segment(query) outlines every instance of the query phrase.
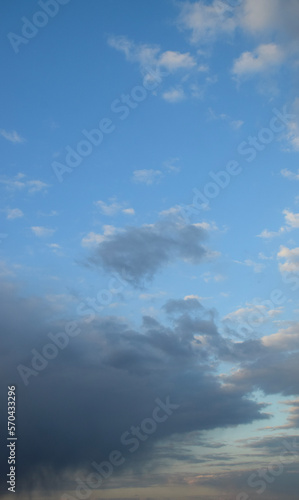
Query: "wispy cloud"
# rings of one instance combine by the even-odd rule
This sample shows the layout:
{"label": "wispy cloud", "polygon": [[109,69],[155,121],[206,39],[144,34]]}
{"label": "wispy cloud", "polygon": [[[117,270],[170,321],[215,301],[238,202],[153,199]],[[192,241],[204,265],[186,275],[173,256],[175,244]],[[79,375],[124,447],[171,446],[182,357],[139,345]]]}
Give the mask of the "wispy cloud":
{"label": "wispy cloud", "polygon": [[132,208],[125,208],[127,209],[122,209],[122,212],[127,215],[135,215],[135,210]]}
{"label": "wispy cloud", "polygon": [[[289,121],[287,127],[287,131],[285,135],[285,140],[287,141],[287,145],[286,150],[289,151],[299,151],[299,97],[297,97],[292,105],[293,119]],[[280,173],[291,180],[298,180],[299,178],[296,174],[293,174],[289,169],[285,169]]]}
{"label": "wispy cloud", "polygon": [[220,282],[225,280],[226,278],[227,277],[222,274],[218,273],[219,274],[215,274],[211,272],[207,272],[202,275],[204,282],[208,283],[212,281],[216,282]]}
{"label": "wispy cloud", "polygon": [[194,68],[197,64],[195,59],[189,52],[183,53],[169,50],[162,52],[160,46],[140,43],[135,43],[127,38],[126,36],[110,36],[108,39],[108,44],[113,48],[123,53],[128,61],[138,63],[143,71],[148,67],[157,67],[168,71],[172,73],[181,70],[186,70]]}
{"label": "wispy cloud", "polygon": [[277,333],[266,336],[261,339],[262,343],[266,346],[274,349],[287,351],[288,350],[299,350],[299,323],[297,323],[285,329],[280,329]]}
{"label": "wispy cloud", "polygon": [[229,321],[237,323],[250,323],[254,326],[261,325],[269,321],[283,312],[282,306],[275,309],[271,309],[265,305],[257,303],[251,304],[247,303],[245,307],[242,307],[226,315],[223,319],[223,321]]}
{"label": "wispy cloud", "polygon": [[252,76],[256,74],[265,72],[269,70],[277,67],[281,64],[284,59],[284,52],[277,44],[273,43],[263,44],[259,46],[252,52],[247,51],[242,54],[239,58],[235,60],[232,71],[233,75],[239,78],[246,78]]}
{"label": "wispy cloud", "polygon": [[279,268],[281,273],[288,273],[286,272],[294,273],[292,272],[298,273],[299,271],[299,247],[291,249],[285,246],[281,246],[278,255],[277,254],[278,259],[284,259],[285,261],[286,262],[282,263],[279,264]]}
{"label": "wispy cloud", "polygon": [[260,273],[264,270],[265,266],[264,264],[256,262],[250,259],[246,259],[244,262],[236,260],[234,262],[245,266],[250,267],[253,269],[254,273]]}
{"label": "wispy cloud", "polygon": [[111,225],[104,225],[103,228],[103,233],[101,234],[93,232],[89,232],[86,236],[82,238],[81,243],[82,247],[93,247],[105,241],[108,237],[113,235],[120,231],[115,227]]}
{"label": "wispy cloud", "polygon": [[0,129],[0,135],[4,138],[10,142],[15,143],[24,143],[25,141],[26,140],[15,131],[13,131],[9,132],[4,129]]}
{"label": "wispy cloud", "polygon": [[18,218],[20,218],[24,216],[24,214],[21,209],[15,208],[13,209],[8,209],[6,210],[7,214],[7,218],[8,220],[12,220]]}
{"label": "wispy cloud", "polygon": [[7,190],[12,191],[16,191],[27,190],[29,194],[33,194],[38,192],[45,191],[50,185],[42,181],[38,180],[26,180],[26,174],[20,173],[15,176],[11,178],[3,175],[0,179],[0,184],[3,184]]}
{"label": "wispy cloud", "polygon": [[185,93],[182,87],[175,87],[165,91],[162,95],[163,99],[171,103],[175,103],[178,102],[183,101],[186,97]]}
{"label": "wispy cloud", "polygon": [[234,16],[234,9],[224,2],[214,0],[211,4],[207,5],[199,1],[193,3],[189,2],[185,2],[181,4],[181,10],[177,22],[178,27],[191,33],[190,39],[191,43],[199,43],[206,44],[214,40],[221,35],[233,33],[237,25],[237,21]]}
{"label": "wispy cloud", "polygon": [[283,169],[282,171],[281,169],[281,174],[285,177],[291,180],[299,180],[299,168],[297,172],[298,173],[293,172],[288,169]]}
{"label": "wispy cloud", "polygon": [[172,158],[163,162],[163,166],[168,173],[176,173],[180,172],[181,168],[176,164],[179,162],[179,158],[177,157],[173,158]]}
{"label": "wispy cloud", "polygon": [[53,235],[55,233],[56,229],[52,229],[41,226],[32,226],[31,229],[35,236],[40,237],[49,237]]}
{"label": "wispy cloud", "polygon": [[234,130],[238,130],[243,126],[244,122],[243,120],[239,120],[231,118],[230,116],[224,113],[217,114],[212,108],[208,108],[208,118],[211,120],[220,120],[228,123]]}
{"label": "wispy cloud", "polygon": [[196,63],[193,57],[189,53],[183,53],[172,51],[167,51],[162,53],[158,60],[158,64],[166,68],[169,72],[175,71],[179,69],[189,69],[195,67]]}
{"label": "wispy cloud", "polygon": [[133,182],[141,184],[151,185],[159,182],[161,179],[163,175],[161,171],[160,170],[146,169],[142,169],[140,170],[136,170],[133,172],[133,176],[132,178]]}
{"label": "wispy cloud", "polygon": [[101,200],[99,200],[94,203],[96,207],[98,207],[103,214],[108,216],[112,216],[117,214],[117,213],[121,212],[127,215],[134,215],[135,213],[134,209],[130,207],[126,208],[128,204],[117,202],[114,198],[110,200],[110,203],[107,203]]}
{"label": "wispy cloud", "polygon": [[292,229],[299,228],[299,213],[294,213],[286,209],[283,212],[283,213],[285,217],[285,225],[281,227],[278,231],[270,231],[266,229],[261,232],[258,236],[259,237],[265,239],[269,239],[280,236],[292,230]]}

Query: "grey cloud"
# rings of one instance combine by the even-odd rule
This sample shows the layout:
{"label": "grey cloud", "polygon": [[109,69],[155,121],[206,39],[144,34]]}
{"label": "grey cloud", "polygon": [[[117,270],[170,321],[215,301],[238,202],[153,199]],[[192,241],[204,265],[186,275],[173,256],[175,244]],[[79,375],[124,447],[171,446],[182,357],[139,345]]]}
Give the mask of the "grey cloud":
{"label": "grey cloud", "polygon": [[[153,456],[151,450],[155,443],[174,434],[181,435],[192,432],[237,425],[269,417],[263,412],[264,406],[248,399],[238,387],[223,387],[215,370],[214,353],[195,340],[191,332],[183,331],[179,316],[170,328],[151,318],[145,318],[142,327],[134,329],[126,320],[115,317],[99,317],[89,324],[83,321],[78,322],[82,332],[77,337],[71,338],[68,346],[35,377],[31,376],[29,385],[25,387],[16,370],[19,362],[29,367],[33,348],[40,352],[45,343],[49,343],[48,332],[57,333],[63,329],[64,321],[51,320],[52,311],[38,301],[30,299],[20,299],[12,289],[10,293],[2,289],[0,293],[0,314],[4,349],[0,354],[1,390],[3,395],[9,384],[16,383],[18,399],[18,432],[21,437],[18,443],[18,485],[20,492],[40,487],[48,489],[66,485],[64,475],[66,471],[85,470],[90,471],[91,462],[105,460],[112,450],[119,449],[127,459],[123,470],[135,463],[142,468]],[[122,433],[151,415],[157,398],[164,400],[167,396],[180,407],[140,448],[136,453],[131,455],[119,440]],[[1,468],[5,470],[7,457],[1,455]],[[4,429],[5,417],[3,413],[0,418],[0,424]],[[21,315],[18,320],[13,311],[18,311]],[[203,312],[199,310],[199,322]]]}
{"label": "grey cloud", "polygon": [[193,298],[191,299],[185,300],[181,299],[177,300],[169,300],[163,307],[166,312],[166,313],[171,314],[176,313],[174,314],[179,314],[181,313],[194,311],[203,310],[203,307],[197,299]]}
{"label": "grey cloud", "polygon": [[[285,450],[289,451],[291,450],[296,453],[297,451],[299,459],[299,444],[298,435],[294,435],[284,434],[285,435],[267,437],[265,438],[259,439],[253,442],[247,442],[246,447],[257,449],[261,449],[266,451],[271,454],[280,454]],[[287,442],[287,447],[285,446]]]}
{"label": "grey cloud", "polygon": [[197,265],[210,255],[210,251],[202,243],[207,239],[208,233],[203,228],[185,224],[181,221],[163,220],[151,225],[136,227],[128,227],[123,231],[106,237],[104,241],[99,244],[93,255],[89,257],[89,262],[96,266],[101,266],[106,270],[116,272],[133,285],[139,286],[143,280],[152,279],[155,274],[165,266],[178,259],[185,260]]}
{"label": "grey cloud", "polygon": [[270,349],[267,349],[265,354],[261,356],[255,361],[249,363],[237,372],[226,379],[239,387],[243,387],[244,391],[250,392],[255,389],[261,389],[267,394],[282,394],[286,396],[299,394],[299,388],[298,384],[299,376],[299,352],[289,354],[284,352],[279,353],[269,352]]}
{"label": "grey cloud", "polygon": [[287,403],[286,404],[291,407],[290,410],[290,414],[288,420],[288,421],[285,427],[288,428],[299,428],[299,401],[298,399],[295,401],[291,401]]}
{"label": "grey cloud", "polygon": [[[276,475],[272,474],[272,465],[277,471],[278,461],[273,455],[269,454],[264,463],[265,469],[270,468],[268,475],[270,481],[262,480],[265,486],[265,490],[262,495],[258,491],[261,485],[258,472],[262,468],[260,464],[255,467],[249,467],[244,464],[239,464],[243,467],[233,471],[231,467],[226,471],[220,474],[214,473],[202,474],[198,477],[182,475],[180,479],[181,484],[188,484],[191,479],[193,486],[212,487],[219,491],[222,499],[223,492],[225,492],[224,496],[225,500],[234,500],[238,498],[247,498],[251,500],[259,500],[262,498],[265,500],[282,500],[280,499],[294,500],[298,497],[297,488],[298,477],[297,477],[298,463],[292,464],[284,463],[282,473]],[[248,481],[250,477],[253,482],[255,481],[255,487],[250,487]],[[216,500],[219,496],[211,497]]]}

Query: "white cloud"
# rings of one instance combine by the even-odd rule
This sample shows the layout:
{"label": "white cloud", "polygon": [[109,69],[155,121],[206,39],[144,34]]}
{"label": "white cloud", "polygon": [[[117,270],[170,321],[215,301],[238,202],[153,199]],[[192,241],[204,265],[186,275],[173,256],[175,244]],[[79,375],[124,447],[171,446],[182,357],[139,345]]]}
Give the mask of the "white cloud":
{"label": "white cloud", "polygon": [[108,39],[108,44],[113,48],[121,52],[123,52],[126,58],[129,62],[138,63],[143,71],[150,67],[163,68],[171,73],[181,69],[191,69],[196,66],[196,62],[193,56],[189,52],[185,53],[169,50],[162,53],[159,46],[139,43],[135,43],[124,36],[110,36]]}
{"label": "white cloud", "polygon": [[234,61],[232,72],[237,77],[248,77],[260,73],[265,72],[278,66],[281,64],[284,58],[284,52],[277,44],[273,43],[259,45],[253,52],[246,51],[239,58]]}
{"label": "white cloud", "polygon": [[112,216],[120,212],[120,211],[125,214],[128,215],[134,215],[135,213],[134,209],[132,208],[124,208],[126,207],[126,203],[120,203],[112,199],[110,204],[105,203],[105,202],[100,200],[95,202],[94,204],[100,209],[103,214],[108,216]]}
{"label": "white cloud", "polygon": [[47,228],[42,226],[32,226],[31,229],[34,234],[38,237],[49,237],[53,235],[56,230],[54,229]]}
{"label": "white cloud", "polygon": [[282,171],[281,169],[281,174],[285,177],[291,180],[299,180],[299,168],[297,172],[297,173],[291,171],[287,169],[283,169]]}
{"label": "white cloud", "polygon": [[267,318],[266,317],[266,313],[267,309],[266,306],[260,305],[256,305],[252,307],[246,307],[240,308],[226,315],[223,319],[223,320],[227,320],[237,322],[242,322],[247,321],[250,315],[259,313],[259,316],[254,320],[259,324],[261,324],[265,322]]}
{"label": "white cloud", "polygon": [[178,161],[179,163],[179,158],[176,157],[163,162],[163,166],[168,173],[176,173],[180,172],[180,167],[176,165],[175,165]]}
{"label": "white cloud", "polygon": [[235,323],[244,323],[250,327],[253,328],[259,325],[262,325],[283,312],[283,308],[279,307],[275,309],[270,309],[266,306],[258,303],[254,304],[247,303],[246,307],[242,307],[226,315],[223,319],[223,321],[227,321]]}
{"label": "white cloud", "polygon": [[239,120],[231,120],[230,122],[230,126],[231,125],[233,129],[238,130],[243,126],[244,122],[245,121]]}
{"label": "white cloud", "polygon": [[261,232],[258,236],[259,237],[266,239],[271,239],[271,238],[280,236],[285,233],[290,231],[295,228],[299,228],[299,213],[297,214],[285,209],[283,213],[285,217],[285,226],[283,226],[277,231],[269,231],[266,229]]}
{"label": "white cloud", "polygon": [[7,140],[13,143],[21,143],[25,142],[25,139],[19,135],[16,131],[9,132],[3,129],[0,129],[0,135],[6,139]]}
{"label": "white cloud", "polygon": [[158,55],[161,49],[157,46],[144,44],[136,44],[124,36],[110,36],[108,39],[108,45],[113,48],[119,51],[124,53],[127,60],[131,62],[136,62],[143,66],[152,66],[156,63]]}
{"label": "white cloud", "polygon": [[96,246],[106,240],[106,238],[114,234],[119,231],[117,228],[111,225],[104,225],[103,228],[103,233],[101,234],[93,232],[91,232],[81,240],[81,245],[84,247],[91,247]]}
{"label": "white cloud", "polygon": [[[299,98],[297,97],[292,105],[292,111],[294,115],[294,119],[288,121],[287,128],[287,132],[285,136],[286,141],[288,142],[289,146],[288,150],[295,151],[299,151]],[[294,180],[298,180],[299,177],[296,177],[296,174],[293,175],[289,170],[286,169],[282,171],[282,174],[290,179]]]}
{"label": "white cloud", "polygon": [[[212,274],[211,272],[207,272],[202,275],[202,276],[205,282],[207,283],[211,281],[220,282],[225,280],[226,278],[224,275],[220,274]],[[214,256],[219,256],[219,254],[218,254]]]}
{"label": "white cloud", "polygon": [[270,239],[274,237],[279,236],[285,232],[285,230],[282,226],[279,231],[270,231],[266,229],[261,232],[258,236],[259,237],[265,239]]}
{"label": "white cloud", "polygon": [[181,217],[182,215],[182,208],[178,205],[175,206],[160,212],[159,211],[159,215],[163,217],[167,217],[172,216],[177,217],[177,216]]}
{"label": "white cloud", "polygon": [[209,231],[218,230],[218,228],[215,222],[210,223],[206,222],[202,222],[200,223],[193,223],[192,226],[204,229],[204,230]]}
{"label": "white cloud", "polygon": [[179,102],[185,99],[186,97],[184,91],[182,87],[174,87],[166,91],[162,94],[163,99],[169,102],[174,103]]}
{"label": "white cloud", "polygon": [[261,340],[266,347],[275,349],[280,351],[282,350],[286,351],[293,350],[299,350],[299,323],[296,323],[288,328],[279,330],[277,333],[267,336],[263,337]]}
{"label": "white cloud", "polygon": [[196,63],[193,57],[189,53],[183,53],[172,51],[167,51],[162,53],[158,60],[158,64],[164,67],[171,72],[175,71],[179,69],[189,69],[195,67]]}
{"label": "white cloud", "polygon": [[202,299],[202,298],[197,295],[187,295],[189,296],[185,296],[184,299],[185,300],[191,300],[195,299],[199,301]]}
{"label": "white cloud", "polygon": [[27,185],[29,194],[30,193],[35,193],[43,190],[47,188],[49,185],[39,180],[30,180],[32,181],[27,181],[26,185]]}
{"label": "white cloud", "polygon": [[22,173],[18,173],[17,175],[11,178],[4,176],[0,179],[0,183],[6,186],[9,191],[16,191],[27,190],[29,194],[33,194],[44,190],[51,186],[39,180],[27,180],[26,175]]}
{"label": "white cloud", "polygon": [[[165,161],[162,166],[164,171],[160,170],[148,169],[136,170],[133,172],[133,176],[132,178],[133,182],[138,183],[143,183],[149,185],[160,182],[163,177],[168,174],[177,173],[180,171],[180,167],[175,165],[179,160],[179,158],[172,158],[172,159]],[[179,207],[176,208],[179,209]]]}
{"label": "white cloud", "polygon": [[263,251],[262,253],[261,251],[258,256],[259,259],[264,260],[273,260],[273,256],[269,256],[271,257],[264,255]]}
{"label": "white cloud", "polygon": [[211,108],[209,108],[208,111],[208,118],[211,120],[221,120],[227,122],[234,130],[238,130],[239,129],[243,126],[244,122],[245,121],[239,120],[235,120],[233,119],[228,115],[224,113],[218,114]]}
{"label": "white cloud", "polygon": [[13,209],[8,209],[6,210],[7,214],[7,219],[12,220],[18,218],[20,218],[24,216],[24,214],[21,209],[15,208]]}
{"label": "white cloud", "polygon": [[51,210],[51,211],[47,213],[40,211],[38,211],[37,215],[44,217],[50,217],[57,216],[59,215],[58,211],[54,210]]}
{"label": "white cloud", "polygon": [[178,20],[178,26],[191,32],[191,42],[196,43],[200,42],[204,44],[216,38],[222,34],[229,34],[233,33],[236,27],[236,19],[234,15],[234,9],[222,1],[218,0],[214,0],[209,6],[200,1],[192,3],[188,2],[189,1],[182,3],[181,11]]}
{"label": "white cloud", "polygon": [[125,208],[127,209],[123,209],[122,212],[127,215],[135,215],[135,210],[132,208]]}
{"label": "white cloud", "polygon": [[[162,217],[169,218],[169,220],[175,220],[180,222],[181,223],[185,223],[184,219],[181,206],[177,205],[169,208],[160,212],[159,211],[159,216]],[[190,224],[190,227],[191,226],[202,229],[208,232],[216,231],[219,229],[214,221],[210,222],[208,222],[202,221],[204,222]],[[217,252],[214,252],[214,256],[216,256],[221,255]]]}
{"label": "white cloud", "polygon": [[248,267],[252,267],[255,274],[256,273],[260,273],[264,270],[265,266],[264,264],[255,262],[254,261],[250,259],[246,259],[244,262],[235,260],[234,262]]}
{"label": "white cloud", "polygon": [[0,178],[0,183],[6,185],[6,188],[13,191],[14,190],[21,190],[25,188],[26,186],[26,182],[22,179],[24,179],[25,175],[21,173],[17,174],[17,175],[10,179],[11,178],[4,177]]}
{"label": "white cloud", "polygon": [[292,272],[296,273],[299,272],[299,247],[292,249],[290,249],[284,246],[281,246],[278,255],[277,255],[279,259],[285,259],[285,262],[279,264],[279,268],[281,273]]}
{"label": "white cloud", "polygon": [[135,170],[133,173],[133,179],[132,177],[133,182],[138,183],[142,183],[147,185],[151,185],[160,181],[163,175],[161,171],[159,170],[147,169],[143,169],[141,170]]}
{"label": "white cloud", "polygon": [[297,0],[288,0],[288,4],[286,9],[286,0],[244,0],[238,5],[229,5],[230,1],[214,0],[207,5],[203,0],[191,3],[189,1],[182,3],[181,11],[178,20],[178,27],[191,31],[191,41],[194,43],[206,43],[214,40],[225,34],[232,34],[238,27],[246,32],[256,36],[265,34],[265,32],[278,33],[285,35],[291,39],[296,39],[299,34],[298,26],[299,8],[299,4]]}
{"label": "white cloud", "polygon": [[102,234],[98,234],[93,232],[90,232],[89,234],[82,239],[81,243],[83,247],[89,247],[94,246],[100,243],[105,240],[105,238]]}
{"label": "white cloud", "polygon": [[50,248],[55,249],[59,249],[62,247],[58,244],[56,243],[53,243],[46,245]]}
{"label": "white cloud", "polygon": [[285,216],[285,218],[286,224],[292,228],[299,228],[299,213],[294,213],[287,210],[284,210],[283,212]]}

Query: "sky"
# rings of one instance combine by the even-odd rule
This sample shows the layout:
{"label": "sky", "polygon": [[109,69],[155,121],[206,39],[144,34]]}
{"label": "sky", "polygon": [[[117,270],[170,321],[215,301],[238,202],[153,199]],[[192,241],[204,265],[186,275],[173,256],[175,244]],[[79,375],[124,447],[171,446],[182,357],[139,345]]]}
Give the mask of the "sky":
{"label": "sky", "polygon": [[[298,497],[299,428],[299,242],[299,165],[299,50],[299,0],[151,0],[39,0],[1,0],[0,55],[3,70],[0,81],[1,118],[0,127],[1,165],[0,251],[1,395],[1,498],[7,500],[13,492],[18,500],[183,500],[293,500]],[[8,386],[16,392],[16,441],[6,435]],[[17,447],[12,461],[16,482],[11,477],[9,442]]]}

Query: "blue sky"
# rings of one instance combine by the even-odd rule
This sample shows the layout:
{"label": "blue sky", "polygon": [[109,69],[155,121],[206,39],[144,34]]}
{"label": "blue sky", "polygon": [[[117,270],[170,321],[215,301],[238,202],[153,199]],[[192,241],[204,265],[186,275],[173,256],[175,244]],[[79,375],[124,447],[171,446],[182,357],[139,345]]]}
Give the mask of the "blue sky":
{"label": "blue sky", "polygon": [[[8,359],[3,365],[5,384],[16,380],[22,402],[41,394],[41,407],[36,407],[36,419],[46,418],[43,433],[62,435],[69,416],[78,406],[76,391],[94,409],[95,417],[88,417],[92,426],[101,412],[100,399],[106,397],[105,425],[97,430],[95,443],[82,443],[86,431],[77,416],[69,433],[75,445],[64,444],[60,461],[47,440],[29,456],[20,443],[20,499],[31,493],[76,498],[77,475],[87,476],[92,460],[105,458],[117,445],[113,436],[147,415],[156,398],[177,397],[183,410],[160,430],[106,482],[104,489],[89,490],[89,498],[139,499],[194,498],[260,498],[256,487],[248,485],[248,477],[260,467],[267,467],[283,450],[283,439],[293,439],[298,428],[298,326],[299,253],[297,234],[299,226],[298,18],[299,1],[272,0],[151,2],[115,0],[83,3],[78,0],[42,2],[3,1],[0,56],[2,61],[0,142],[2,147],[1,192],[0,267],[4,341]],[[34,375],[23,368],[32,369],[32,348],[41,352],[51,332],[59,331],[74,320],[82,332]],[[295,498],[294,463],[289,462],[263,492],[264,498]],[[38,473],[40,465],[60,479],[55,493],[47,483],[29,486],[24,479]],[[70,406],[54,424],[46,417],[70,393]],[[25,444],[33,440],[29,425],[35,405],[21,416]],[[103,455],[95,453],[103,441]],[[55,397],[55,384],[62,388]],[[208,418],[202,407],[210,408]]]}

